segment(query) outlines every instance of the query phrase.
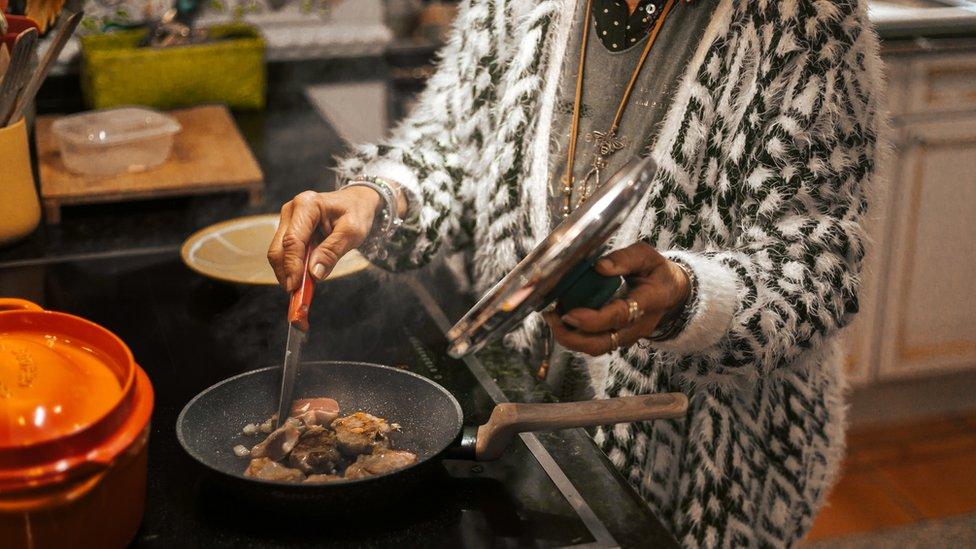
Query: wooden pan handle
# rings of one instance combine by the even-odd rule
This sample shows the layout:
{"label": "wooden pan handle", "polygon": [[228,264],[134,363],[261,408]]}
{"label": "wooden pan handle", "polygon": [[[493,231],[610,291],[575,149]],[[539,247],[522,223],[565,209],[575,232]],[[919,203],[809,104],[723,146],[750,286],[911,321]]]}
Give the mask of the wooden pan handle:
{"label": "wooden pan handle", "polygon": [[594,426],[630,422],[683,417],[688,409],[688,398],[682,393],[665,393],[578,402],[539,404],[504,403],[496,406],[487,422],[478,428],[475,455],[477,460],[492,460],[498,458],[516,434],[524,432],[557,430],[567,428]]}

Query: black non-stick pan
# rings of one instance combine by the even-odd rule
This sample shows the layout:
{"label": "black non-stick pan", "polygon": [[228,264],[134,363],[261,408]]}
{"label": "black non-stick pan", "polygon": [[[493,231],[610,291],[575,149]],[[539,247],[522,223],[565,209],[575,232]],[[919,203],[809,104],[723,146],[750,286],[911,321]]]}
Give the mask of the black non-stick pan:
{"label": "black non-stick pan", "polygon": [[659,394],[580,402],[545,404],[498,404],[485,424],[477,427],[465,427],[461,408],[455,398],[439,384],[411,372],[380,365],[354,362],[309,362],[302,365],[295,398],[326,396],[337,399],[342,414],[364,411],[399,424],[402,428],[391,436],[392,447],[417,453],[418,461],[413,466],[380,476],[318,484],[296,484],[255,479],[242,475],[249,459],[237,457],[231,449],[236,445],[252,446],[262,438],[242,435],[243,425],[264,422],[276,410],[280,371],[278,367],[259,369],[230,378],[203,391],[185,406],[177,421],[177,438],[190,456],[234,485],[259,496],[298,502],[327,500],[354,503],[376,498],[389,499],[393,490],[416,482],[441,457],[484,460],[497,459],[517,433],[681,417],[687,409],[687,397],[677,393]]}

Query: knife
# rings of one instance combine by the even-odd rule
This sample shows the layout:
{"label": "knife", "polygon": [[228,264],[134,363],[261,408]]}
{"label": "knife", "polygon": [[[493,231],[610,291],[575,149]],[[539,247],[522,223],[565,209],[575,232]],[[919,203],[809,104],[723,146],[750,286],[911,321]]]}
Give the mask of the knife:
{"label": "knife", "polygon": [[29,65],[36,49],[37,43],[37,29],[29,28],[18,35],[12,52],[10,62],[0,87],[0,128],[5,127],[7,123],[8,115],[11,111],[15,101],[29,73]]}
{"label": "knife", "polygon": [[309,274],[309,260],[314,247],[310,241],[307,248],[301,284],[291,295],[287,318],[288,332],[282,372],[281,385],[277,415],[276,428],[281,428],[288,417],[293,400],[295,385],[304,345],[307,339],[309,327],[308,314],[314,291],[314,280]]}
{"label": "knife", "polygon": [[82,10],[66,17],[55,33],[47,50],[39,66],[34,72],[30,79],[21,92],[14,108],[7,121],[11,123],[18,121],[38,91],[64,47],[73,34],[85,14]]}

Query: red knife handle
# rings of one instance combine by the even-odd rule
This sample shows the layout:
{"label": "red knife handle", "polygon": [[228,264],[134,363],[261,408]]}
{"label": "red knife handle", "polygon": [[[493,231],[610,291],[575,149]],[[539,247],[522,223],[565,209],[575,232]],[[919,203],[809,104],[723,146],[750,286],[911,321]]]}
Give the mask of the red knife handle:
{"label": "red knife handle", "polygon": [[291,294],[288,313],[288,322],[305,332],[309,330],[308,315],[314,291],[314,279],[309,273],[309,260],[314,247],[309,243],[305,257],[301,283],[298,289]]}

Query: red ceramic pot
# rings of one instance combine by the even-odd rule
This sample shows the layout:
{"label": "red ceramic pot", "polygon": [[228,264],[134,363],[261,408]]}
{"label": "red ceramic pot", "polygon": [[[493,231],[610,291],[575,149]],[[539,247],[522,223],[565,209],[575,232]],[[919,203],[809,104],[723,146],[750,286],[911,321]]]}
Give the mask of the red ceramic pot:
{"label": "red ceramic pot", "polygon": [[134,537],[141,521],[145,499],[147,442],[154,393],[148,379],[124,343],[107,329],[73,315],[42,310],[39,306],[23,300],[0,298],[0,539],[5,547],[122,547]]}

